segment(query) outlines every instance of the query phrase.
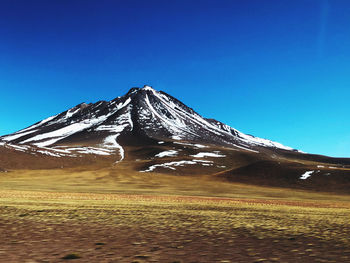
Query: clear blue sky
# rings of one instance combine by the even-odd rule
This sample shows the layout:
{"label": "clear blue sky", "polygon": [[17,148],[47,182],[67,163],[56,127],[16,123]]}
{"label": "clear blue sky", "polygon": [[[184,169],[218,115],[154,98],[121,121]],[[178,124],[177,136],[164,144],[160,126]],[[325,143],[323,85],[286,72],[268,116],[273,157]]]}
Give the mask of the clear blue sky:
{"label": "clear blue sky", "polygon": [[42,119],[63,111],[81,102],[95,102],[102,99],[109,100],[124,94],[133,86],[151,85],[176,97],[206,117],[213,117],[249,134],[274,140],[303,151],[334,156],[350,156],[350,124],[349,120],[350,76],[350,0],[248,0],[219,0],[124,1],[112,0],[0,0],[0,135],[11,133]]}

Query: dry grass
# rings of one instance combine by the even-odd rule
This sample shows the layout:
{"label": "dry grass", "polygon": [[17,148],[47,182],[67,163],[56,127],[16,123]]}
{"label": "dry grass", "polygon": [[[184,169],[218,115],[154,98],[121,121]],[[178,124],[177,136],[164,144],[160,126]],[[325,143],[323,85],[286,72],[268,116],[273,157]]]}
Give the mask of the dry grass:
{"label": "dry grass", "polygon": [[[179,228],[184,223],[176,219],[182,216],[194,218],[186,221],[186,226],[194,225],[197,230],[196,224],[200,222],[201,227],[211,229],[231,229],[244,227],[256,235],[266,235],[277,236],[281,234],[313,236],[328,240],[337,240],[347,243],[349,234],[350,203],[316,202],[297,202],[270,200],[213,198],[173,196],[123,195],[109,194],[59,193],[19,191],[0,191],[1,208],[9,212],[1,214],[1,218],[16,218],[21,215],[26,219],[55,221],[90,217],[88,221],[106,224],[112,223],[117,218],[119,222],[127,225],[134,224],[138,225],[143,224],[152,227],[169,224]],[[329,231],[323,231],[326,227]]]}
{"label": "dry grass", "polygon": [[0,189],[5,190],[21,190],[38,191],[88,193],[107,193],[130,194],[169,195],[204,196],[236,198],[265,199],[300,200],[337,201],[346,202],[350,201],[350,195],[337,195],[333,193],[322,193],[312,192],[282,188],[264,187],[249,185],[238,183],[233,183],[217,180],[209,176],[176,176],[154,173],[140,173],[130,170],[127,162],[122,165],[118,163],[118,169],[98,169],[91,171],[86,171],[78,169],[27,170],[19,170],[8,173],[2,173],[0,179]]}
{"label": "dry grass", "polygon": [[0,261],[17,262],[24,258],[40,261],[58,262],[68,255],[76,253],[80,257],[73,262],[130,262],[134,261],[153,262],[193,261],[202,262],[256,262],[260,261],[277,262],[348,262],[350,258],[350,207],[349,196],[252,186],[214,181],[206,177],[176,177],[157,174],[136,174],[126,170],[112,170],[89,171],[67,170],[19,171],[1,176],[0,204],[0,234],[3,238],[0,242]]}

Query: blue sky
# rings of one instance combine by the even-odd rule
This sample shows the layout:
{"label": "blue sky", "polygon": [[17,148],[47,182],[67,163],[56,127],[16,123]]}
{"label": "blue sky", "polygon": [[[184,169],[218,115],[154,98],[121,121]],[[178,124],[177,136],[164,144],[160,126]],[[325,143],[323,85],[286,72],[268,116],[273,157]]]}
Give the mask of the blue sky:
{"label": "blue sky", "polygon": [[0,135],[16,131],[44,118],[63,111],[81,102],[95,102],[102,99],[109,100],[124,94],[132,87],[147,84],[171,94],[206,117],[213,117],[249,134],[274,140],[303,151],[334,156],[350,156],[349,90],[350,78],[350,1],[344,0],[263,0],[236,1],[196,0],[148,1],[88,0],[0,0]]}

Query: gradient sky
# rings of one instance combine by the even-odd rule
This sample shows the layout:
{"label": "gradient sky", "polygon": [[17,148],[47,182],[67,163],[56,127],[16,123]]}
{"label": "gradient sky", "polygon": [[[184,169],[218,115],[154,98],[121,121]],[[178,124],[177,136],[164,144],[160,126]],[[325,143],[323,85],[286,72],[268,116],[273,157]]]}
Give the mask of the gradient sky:
{"label": "gradient sky", "polygon": [[109,100],[124,94],[132,87],[147,84],[164,91],[179,99],[205,117],[213,117],[243,132],[276,141],[307,152],[336,156],[350,157],[350,124],[349,120],[350,76],[350,0],[251,0],[247,1],[221,0],[173,0],[169,1],[139,0],[120,1],[116,0],[0,0],[0,135],[10,133],[30,125],[42,119],[68,109],[81,102],[95,102],[102,99]]}

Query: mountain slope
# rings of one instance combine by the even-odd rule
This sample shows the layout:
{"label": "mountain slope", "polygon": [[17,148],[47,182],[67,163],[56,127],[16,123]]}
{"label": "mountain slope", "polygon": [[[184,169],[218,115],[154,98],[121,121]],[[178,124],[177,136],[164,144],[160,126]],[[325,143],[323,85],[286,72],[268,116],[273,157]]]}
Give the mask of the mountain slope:
{"label": "mountain slope", "polygon": [[86,167],[93,164],[103,167],[110,166],[117,170],[123,160],[131,170],[142,172],[170,173],[181,175],[210,175],[227,180],[272,185],[280,185],[301,187],[307,185],[310,180],[309,175],[303,180],[303,175],[307,172],[314,178],[318,175],[325,182],[328,175],[341,176],[343,185],[347,185],[350,166],[350,159],[342,159],[306,154],[272,141],[247,135],[216,120],[204,118],[175,98],[163,92],[159,92],[148,86],[141,88],[133,88],[126,94],[113,100],[87,104],[83,103],[12,134],[0,137],[0,168],[4,170],[23,168],[50,168],[79,166]]}

